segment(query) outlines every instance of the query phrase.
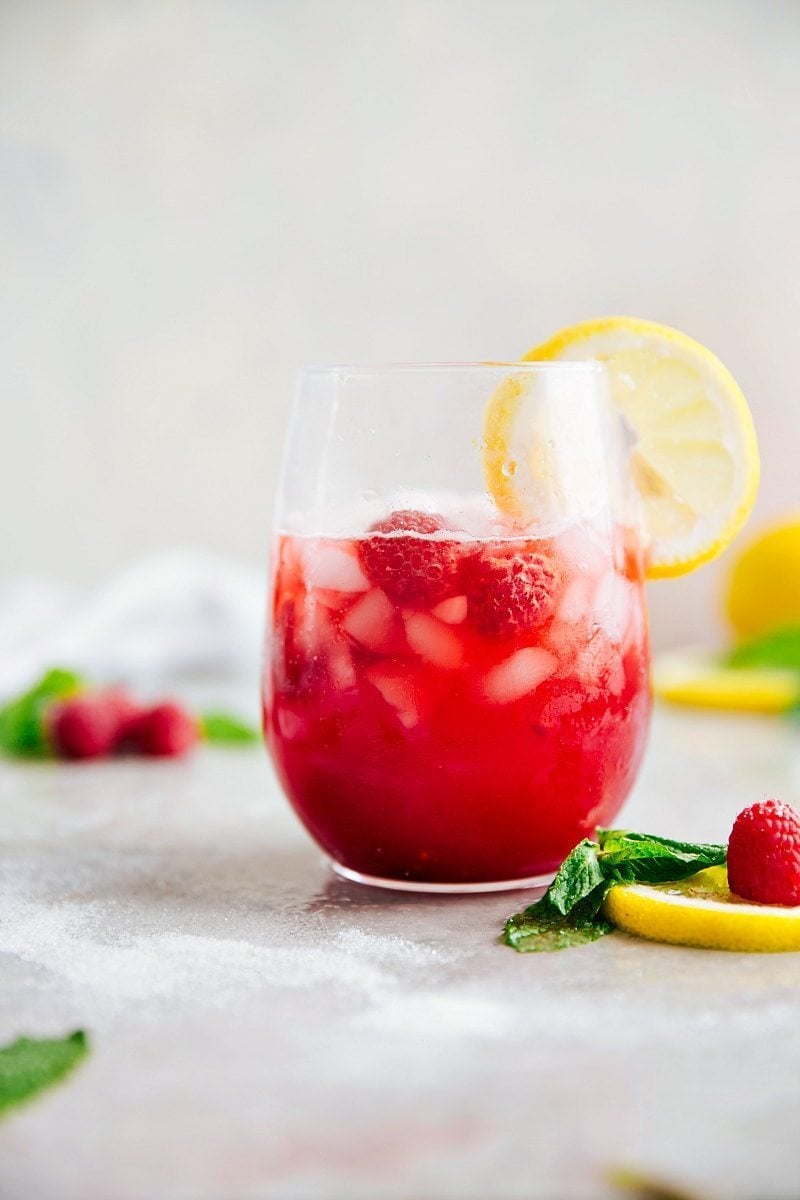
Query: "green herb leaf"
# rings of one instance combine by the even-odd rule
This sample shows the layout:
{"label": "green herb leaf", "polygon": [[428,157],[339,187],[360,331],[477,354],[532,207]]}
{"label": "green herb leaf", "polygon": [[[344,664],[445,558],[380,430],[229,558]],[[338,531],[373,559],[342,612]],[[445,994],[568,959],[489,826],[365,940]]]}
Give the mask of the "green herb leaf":
{"label": "green herb leaf", "polygon": [[260,735],[257,729],[233,716],[220,712],[211,712],[202,715],[199,720],[201,735],[204,739],[212,743],[233,744],[251,744],[260,741]]}
{"label": "green herb leaf", "polygon": [[631,831],[598,830],[598,841],[583,840],[565,859],[543,898],[507,920],[504,936],[505,943],[522,952],[553,951],[595,940],[612,931],[612,926],[599,915],[607,891],[617,883],[661,883],[684,879],[707,867],[725,864],[727,847],[721,845],[685,842]]}
{"label": "green herb leaf", "polygon": [[48,752],[43,723],[43,713],[48,704],[81,690],[84,684],[81,678],[70,670],[57,668],[48,671],[36,685],[0,708],[0,749],[8,754],[20,756],[45,756]]}
{"label": "green herb leaf", "polygon": [[23,1037],[0,1049],[0,1113],[35,1096],[38,1092],[61,1080],[88,1054],[89,1047],[86,1035],[80,1030],[62,1039],[34,1039]]}
{"label": "green herb leaf", "polygon": [[585,838],[564,860],[547,892],[548,899],[554,908],[563,915],[569,914],[577,904],[594,892],[596,888],[605,881],[598,860],[599,845]]}
{"label": "green herb leaf", "polygon": [[786,626],[742,643],[723,658],[724,665],[736,668],[783,668],[800,671],[800,626]]}
{"label": "green herb leaf", "polygon": [[654,884],[684,879],[710,866],[723,865],[726,860],[726,846],[714,844],[699,844],[674,840],[652,835],[620,830],[598,830],[600,848],[599,864],[603,877],[610,882],[632,883],[637,882]]}
{"label": "green herb leaf", "polygon": [[505,925],[504,942],[520,952],[553,952],[594,941],[612,931],[613,927],[610,923],[582,909],[580,905],[570,914],[565,916],[554,907],[546,895],[542,899],[509,919]]}

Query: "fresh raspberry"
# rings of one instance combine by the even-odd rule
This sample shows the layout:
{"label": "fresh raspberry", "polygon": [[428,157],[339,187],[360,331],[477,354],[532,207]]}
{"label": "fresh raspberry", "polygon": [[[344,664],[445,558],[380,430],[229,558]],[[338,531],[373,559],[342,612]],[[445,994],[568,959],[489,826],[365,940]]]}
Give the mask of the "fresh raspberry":
{"label": "fresh raspberry", "polygon": [[115,746],[119,724],[117,713],[113,703],[109,703],[107,695],[101,692],[81,694],[58,703],[47,713],[46,724],[50,741],[57,756],[72,759],[89,759],[109,755]]}
{"label": "fresh raspberry", "polygon": [[[370,527],[370,532],[379,536],[365,538],[359,542],[359,555],[362,567],[371,582],[382,589],[394,603],[413,605],[432,605],[455,592],[459,566],[459,543],[449,540],[431,540],[430,536],[444,529],[446,524],[441,516],[413,510],[400,510]],[[413,534],[429,535],[422,538]]]}
{"label": "fresh raspberry", "polygon": [[129,733],[129,740],[133,749],[144,755],[152,756],[175,757],[184,755],[196,744],[199,735],[196,722],[183,707],[173,702],[164,702],[145,710],[135,719]]}
{"label": "fresh raspberry", "polygon": [[773,798],[746,807],[736,818],[728,843],[727,863],[729,886],[737,896],[760,903],[793,906],[800,904],[800,813],[787,804]]}
{"label": "fresh raspberry", "polygon": [[555,587],[555,573],[551,560],[539,553],[494,544],[472,554],[464,563],[462,573],[464,588],[467,594],[470,618],[478,632],[489,638],[514,637],[540,626],[552,612]]}
{"label": "fresh raspberry", "polygon": [[103,696],[107,705],[112,712],[115,722],[114,748],[118,750],[125,748],[132,728],[141,713],[142,709],[124,689],[115,687],[104,692]]}

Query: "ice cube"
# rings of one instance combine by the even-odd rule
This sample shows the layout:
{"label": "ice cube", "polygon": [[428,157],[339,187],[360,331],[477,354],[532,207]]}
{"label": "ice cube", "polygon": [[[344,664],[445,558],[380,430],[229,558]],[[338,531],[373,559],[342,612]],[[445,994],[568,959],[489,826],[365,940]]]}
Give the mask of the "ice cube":
{"label": "ice cube", "polygon": [[580,651],[577,657],[574,668],[591,699],[595,698],[600,691],[617,694],[623,689],[625,679],[621,656],[618,647],[612,643],[602,630],[598,630]]}
{"label": "ice cube", "polygon": [[346,644],[341,640],[333,640],[329,646],[328,651],[328,668],[332,683],[337,690],[344,691],[354,687],[356,683],[356,673],[351,654]]}
{"label": "ice cube", "polygon": [[449,669],[457,668],[463,662],[463,648],[459,637],[450,629],[435,617],[424,613],[416,612],[406,616],[404,620],[407,640],[411,648],[421,657],[432,664]]}
{"label": "ice cube", "polygon": [[626,653],[632,649],[641,649],[646,644],[648,628],[647,610],[643,593],[639,591],[633,598],[631,609],[631,616],[624,642],[624,649]]}
{"label": "ice cube", "polygon": [[280,539],[276,551],[279,568],[286,578],[293,576],[299,571],[300,563],[296,538],[285,536]]}
{"label": "ice cube", "polygon": [[367,591],[370,585],[361,568],[355,551],[346,550],[342,546],[316,541],[304,546],[303,557],[306,584],[310,589],[319,588],[342,592],[360,592]]}
{"label": "ice cube", "polygon": [[315,593],[302,593],[296,598],[295,633],[295,640],[298,647],[306,657],[313,658],[317,655],[331,628],[328,612],[325,608],[317,603]]}
{"label": "ice cube", "polygon": [[466,619],[468,604],[466,595],[460,595],[448,599],[436,605],[431,611],[436,618],[448,624],[460,624]]}
{"label": "ice cube", "polygon": [[567,572],[595,577],[608,568],[611,562],[612,552],[611,538],[607,529],[601,531],[576,525],[559,535],[556,541],[557,555],[559,562],[565,563]]}
{"label": "ice cube", "polygon": [[289,709],[282,708],[278,711],[277,718],[277,724],[281,736],[287,740],[294,740],[300,736],[304,730],[305,726],[303,719]]}
{"label": "ice cube", "polygon": [[613,643],[621,642],[630,624],[634,594],[633,585],[626,579],[614,572],[609,572],[601,578],[594,594],[592,605],[592,620],[604,630]]}
{"label": "ice cube", "polygon": [[592,594],[595,584],[594,578],[587,576],[578,576],[569,582],[564,589],[557,608],[557,619],[571,625],[585,619],[591,610]]}
{"label": "ice cube", "polygon": [[607,686],[610,693],[616,696],[620,694],[624,688],[626,679],[624,665],[620,655],[616,655],[608,677]]}
{"label": "ice cube", "polygon": [[584,690],[578,686],[560,691],[545,703],[539,715],[539,723],[547,728],[557,725],[564,717],[574,715],[579,712],[588,699]]}
{"label": "ice cube", "polygon": [[513,702],[535,691],[538,686],[555,671],[558,664],[556,657],[540,647],[529,647],[517,651],[486,674],[483,681],[483,693],[488,700],[502,704]]}
{"label": "ice cube", "polygon": [[405,727],[410,729],[417,725],[421,718],[417,697],[417,689],[408,674],[399,669],[393,669],[387,666],[369,668],[366,673],[367,679],[378,691],[389,706],[394,709],[400,723]]}
{"label": "ice cube", "polygon": [[315,589],[313,594],[317,602],[322,606],[330,610],[339,610],[345,607],[353,600],[354,596],[359,596],[364,593],[343,592],[329,589]]}
{"label": "ice cube", "polygon": [[588,633],[587,624],[567,623],[557,619],[553,621],[542,640],[543,646],[555,655],[559,663],[559,673],[563,675],[570,672],[575,658],[579,650],[585,643]]}
{"label": "ice cube", "polygon": [[342,627],[353,639],[366,648],[379,653],[390,653],[394,647],[396,640],[396,620],[394,608],[386,595],[379,589],[371,589],[368,593],[353,604],[342,623]]}

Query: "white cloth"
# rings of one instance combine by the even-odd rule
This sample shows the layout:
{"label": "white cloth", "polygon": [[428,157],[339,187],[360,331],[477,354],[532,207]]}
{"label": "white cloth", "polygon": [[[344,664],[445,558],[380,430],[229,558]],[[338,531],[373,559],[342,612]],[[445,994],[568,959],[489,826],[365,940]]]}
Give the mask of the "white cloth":
{"label": "white cloth", "polygon": [[209,554],[187,550],[158,553],[133,564],[88,595],[57,581],[25,578],[0,586],[0,697],[11,695],[28,685],[51,666],[69,666],[99,683],[120,682],[148,689],[195,677],[212,677],[224,683],[247,685],[257,678],[266,605],[266,577],[258,569]]}

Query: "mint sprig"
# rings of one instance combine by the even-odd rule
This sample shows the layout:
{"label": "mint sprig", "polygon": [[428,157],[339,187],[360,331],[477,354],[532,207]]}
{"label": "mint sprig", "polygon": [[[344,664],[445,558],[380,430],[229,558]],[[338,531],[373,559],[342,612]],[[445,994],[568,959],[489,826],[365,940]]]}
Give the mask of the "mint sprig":
{"label": "mint sprig", "polygon": [[234,745],[251,744],[260,741],[260,735],[257,729],[236,717],[226,713],[215,711],[203,714],[199,719],[199,724],[201,735],[205,740],[211,743]]}
{"label": "mint sprig", "polygon": [[504,942],[520,952],[550,952],[568,948],[596,940],[612,931],[612,925],[599,916],[593,901],[585,901],[577,905],[566,915],[561,913],[550,900],[546,894],[540,901],[508,919],[504,932]]}
{"label": "mint sprig", "polygon": [[613,926],[599,914],[608,889],[619,883],[639,883],[654,884],[682,880],[708,867],[725,864],[727,847],[721,845],[684,842],[632,831],[599,829],[597,842],[585,838],[565,859],[544,896],[537,902],[511,917],[505,924],[504,942],[521,952],[553,951],[596,940],[613,930]]}
{"label": "mint sprig", "polygon": [[11,1108],[28,1100],[44,1089],[64,1078],[89,1052],[88,1039],[83,1031],[77,1031],[61,1039],[37,1039],[22,1037],[0,1049],[0,1114]]}
{"label": "mint sprig", "polygon": [[70,670],[55,668],[46,672],[36,685],[7,703],[0,710],[0,751],[16,756],[41,757],[49,753],[44,728],[44,711],[49,704],[82,690],[85,685],[80,676]]}
{"label": "mint sprig", "polygon": [[688,877],[708,867],[725,864],[727,851],[724,845],[685,842],[631,831],[599,829],[598,836],[600,850],[599,859],[604,878],[611,882],[652,884],[675,881]]}

